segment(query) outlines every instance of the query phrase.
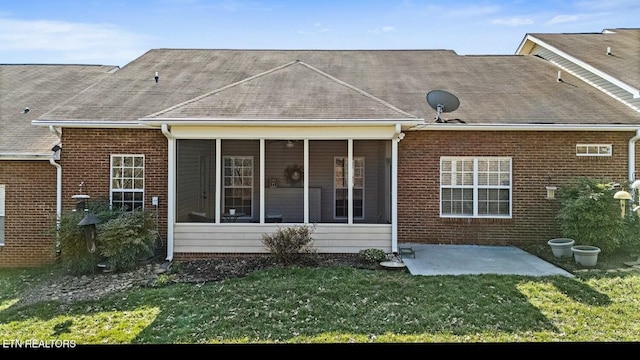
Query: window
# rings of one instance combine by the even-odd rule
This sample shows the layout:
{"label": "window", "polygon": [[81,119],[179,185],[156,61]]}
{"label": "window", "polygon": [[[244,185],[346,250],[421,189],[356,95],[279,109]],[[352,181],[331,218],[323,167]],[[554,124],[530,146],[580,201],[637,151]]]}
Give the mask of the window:
{"label": "window", "polygon": [[249,156],[225,156],[223,160],[224,168],[224,205],[224,213],[230,209],[235,208],[237,213],[243,213],[247,216],[252,216],[253,182],[253,157]]}
{"label": "window", "polygon": [[0,185],[0,246],[4,245],[5,241],[5,220],[4,222],[5,216],[5,185]]}
{"label": "window", "polygon": [[[348,215],[348,157],[334,157],[334,174],[335,218],[346,218]],[[353,207],[353,217],[362,219],[364,216],[364,165],[365,167],[364,157],[354,157],[354,168]]]}
{"label": "window", "polygon": [[441,216],[446,217],[511,217],[511,159],[496,157],[442,157],[441,162],[440,187],[441,197],[440,206]]}
{"label": "window", "polygon": [[576,156],[612,156],[612,145],[602,144],[576,144]]}
{"label": "window", "polygon": [[144,204],[144,155],[111,155],[111,206],[114,208],[123,208],[129,211],[136,209],[142,209]]}

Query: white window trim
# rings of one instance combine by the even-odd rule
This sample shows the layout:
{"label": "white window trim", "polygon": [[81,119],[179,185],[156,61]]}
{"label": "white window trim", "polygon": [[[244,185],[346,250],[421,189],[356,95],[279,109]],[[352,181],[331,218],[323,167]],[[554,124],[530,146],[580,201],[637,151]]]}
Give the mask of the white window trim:
{"label": "white window trim", "polygon": [[[111,154],[110,157],[109,179],[110,183],[109,185],[110,189],[109,194],[109,203],[112,208],[113,206],[113,191],[126,191],[134,193],[142,193],[142,209],[144,209],[144,200],[145,196],[144,194],[145,190],[146,162],[145,156],[141,154]],[[113,185],[114,180],[113,175],[113,162],[115,157],[142,157],[143,181],[143,187],[140,189],[137,188],[131,189],[114,188]]]}
{"label": "white window trim", "polygon": [[[5,218],[5,204],[6,198],[5,185],[0,184],[0,218]],[[0,246],[4,246],[5,244],[5,238],[4,233],[5,235],[6,222],[3,222],[2,225],[3,227],[0,232]]]}
{"label": "white window trim", "polygon": [[[445,156],[440,158],[440,167],[439,182],[440,186],[439,203],[440,218],[491,218],[508,219],[512,218],[513,210],[513,162],[511,157],[487,156],[474,157],[466,156],[459,157],[453,156]],[[478,189],[504,189],[508,186],[501,185],[497,185],[478,186],[478,161],[487,159],[500,161],[505,160],[509,160],[509,183],[508,187],[509,193],[509,215],[489,214],[478,214]],[[472,188],[473,192],[473,214],[469,215],[463,214],[443,214],[442,203],[442,192],[443,188]],[[459,161],[461,160],[473,160],[473,183],[471,186],[467,185],[462,186],[450,185],[442,185],[442,165],[444,161]]]}
{"label": "white window trim", "polygon": [[[576,156],[585,156],[604,157],[608,157],[612,156],[612,144],[576,144]],[[589,148],[597,148],[596,152],[589,152]],[[585,148],[586,152],[583,153],[579,152],[579,148]],[[608,149],[603,152],[600,151],[604,148]]]}
{"label": "white window trim", "polygon": [[[253,156],[237,155],[239,156],[229,155],[227,156],[223,156],[222,163],[222,192],[220,200],[221,204],[221,208],[226,212],[226,209],[230,207],[230,206],[224,203],[225,195],[225,189],[233,189],[235,188],[250,189],[251,193],[250,197],[251,199],[251,215],[245,216],[250,218],[254,216],[255,214],[254,188],[255,184],[255,161]],[[225,159],[250,159],[252,172],[251,173],[251,186],[229,186],[225,185],[224,178],[226,177],[225,170]]]}
{"label": "white window trim", "polygon": [[[341,189],[348,190],[349,185],[348,178],[351,174],[347,173],[347,182],[346,186],[342,187],[336,187],[336,176],[335,169],[336,159],[343,159],[348,164],[348,156],[334,156],[333,165],[333,182],[334,186],[333,193],[333,216],[335,220],[343,220],[348,219],[348,215],[346,216],[337,216],[335,202],[336,204],[336,194],[337,190]],[[366,175],[365,177],[366,168],[365,157],[361,156],[354,156],[353,159],[354,165],[354,169],[356,160],[362,161],[363,165],[363,170],[362,187],[356,187],[354,183],[354,189],[362,190],[362,216],[354,217],[354,219],[361,220],[365,219],[365,183]],[[347,171],[350,171],[349,167],[346,166]],[[348,202],[348,195],[347,200]]]}

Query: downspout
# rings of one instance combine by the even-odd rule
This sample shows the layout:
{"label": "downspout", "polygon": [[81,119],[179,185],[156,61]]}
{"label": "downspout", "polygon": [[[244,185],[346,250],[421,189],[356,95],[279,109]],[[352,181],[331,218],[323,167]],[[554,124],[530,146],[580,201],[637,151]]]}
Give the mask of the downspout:
{"label": "downspout", "polygon": [[[62,211],[62,170],[61,165],[55,161],[59,159],[60,151],[58,148],[52,155],[50,159],[50,164],[56,168],[56,230],[60,228],[61,215]],[[59,131],[53,126],[49,126],[49,130],[56,136],[61,140],[61,135]],[[60,247],[59,246],[59,234],[57,230],[56,233],[56,248]]]}
{"label": "downspout", "polygon": [[175,219],[175,215],[174,211],[175,205],[174,189],[175,169],[175,139],[169,129],[167,124],[162,124],[162,132],[168,140],[168,171],[167,206],[167,255],[166,260],[170,262],[173,260],[174,227]]}
{"label": "downspout", "polygon": [[[640,138],[640,129],[636,129],[636,135],[629,140],[628,145],[628,179],[630,186],[635,180],[635,144]],[[630,189],[634,198],[635,198],[635,189]]]}

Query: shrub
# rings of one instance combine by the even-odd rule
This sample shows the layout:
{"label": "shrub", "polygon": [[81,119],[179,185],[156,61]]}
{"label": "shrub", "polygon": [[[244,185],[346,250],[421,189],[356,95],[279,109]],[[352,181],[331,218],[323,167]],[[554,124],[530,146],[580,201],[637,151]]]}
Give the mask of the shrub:
{"label": "shrub", "polygon": [[62,214],[60,218],[60,225],[58,233],[58,238],[59,244],[57,244],[60,255],[61,265],[68,271],[74,274],[83,274],[92,273],[97,270],[97,265],[101,259],[99,253],[95,252],[89,252],[85,238],[84,230],[78,224],[85,214],[79,212],[69,212],[71,213]]}
{"label": "shrub", "polygon": [[364,249],[359,251],[359,257],[363,260],[369,263],[378,263],[383,261],[386,260],[387,256],[385,252],[383,250],[379,249],[369,248],[371,249]]}
{"label": "shrub", "polygon": [[627,221],[620,216],[620,203],[613,198],[616,190],[612,182],[603,182],[588,178],[580,178],[572,183],[560,188],[559,197],[561,206],[557,217],[560,223],[563,236],[574,239],[577,245],[586,245],[597,246],[603,251],[613,251],[619,248],[621,244],[625,242],[630,233]]}
{"label": "shrub", "polygon": [[116,271],[134,268],[141,256],[152,254],[156,238],[155,224],[150,213],[146,211],[127,212],[120,210],[113,210],[109,208],[108,203],[90,203],[87,210],[99,219],[97,226],[96,251],[91,253],[88,248],[83,227],[78,224],[85,214],[77,211],[72,211],[61,215],[59,229],[54,227],[53,232],[57,236],[61,265],[73,274],[85,274],[97,272],[99,263],[106,260],[111,268]]}
{"label": "shrub", "polygon": [[262,238],[262,242],[265,247],[281,264],[288,265],[293,263],[299,258],[301,254],[316,252],[312,245],[313,241],[312,235],[314,227],[303,225],[304,226],[279,227],[274,234],[263,234]]}
{"label": "shrub", "polygon": [[107,259],[109,267],[115,271],[131,270],[138,264],[138,260],[153,255],[155,242],[157,235],[154,229],[154,222],[150,212],[140,210],[138,211],[128,212],[124,213],[119,216],[108,221],[99,227],[98,232],[98,248],[102,256]]}

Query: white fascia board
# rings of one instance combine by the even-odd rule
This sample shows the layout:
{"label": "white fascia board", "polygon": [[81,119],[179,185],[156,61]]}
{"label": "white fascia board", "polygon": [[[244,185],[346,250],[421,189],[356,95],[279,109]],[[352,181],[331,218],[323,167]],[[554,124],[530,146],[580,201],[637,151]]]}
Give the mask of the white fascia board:
{"label": "white fascia board", "polygon": [[42,160],[49,161],[52,157],[53,153],[44,154],[42,153],[0,153],[0,160],[17,160],[22,161],[26,160],[29,161],[38,160]]}
{"label": "white fascia board", "polygon": [[304,119],[294,120],[272,119],[249,119],[227,118],[183,118],[179,119],[171,118],[155,118],[151,119],[145,118],[141,118],[139,123],[151,126],[161,126],[164,124],[171,126],[195,126],[199,125],[238,126],[330,126],[376,126],[401,124],[409,127],[424,124],[424,119],[321,119]]}
{"label": "white fascia board", "polygon": [[150,127],[139,123],[138,121],[101,121],[79,120],[34,120],[30,123],[35,126],[50,126],[72,128],[148,128]]}
{"label": "white fascia board", "polygon": [[430,130],[445,131],[636,131],[640,129],[640,125],[601,125],[579,124],[441,124],[428,124],[412,128],[409,130],[426,131]]}
{"label": "white fascia board", "polygon": [[[640,98],[640,89],[634,87],[586,63],[532,36],[528,35],[527,38],[532,41],[577,65],[586,70],[604,79],[626,91],[632,94],[634,99]],[[570,72],[569,68],[565,70]],[[574,74],[572,75],[576,76],[578,75]]]}

